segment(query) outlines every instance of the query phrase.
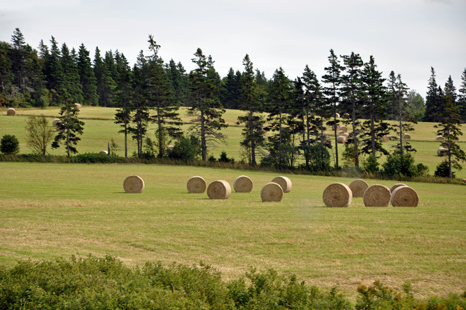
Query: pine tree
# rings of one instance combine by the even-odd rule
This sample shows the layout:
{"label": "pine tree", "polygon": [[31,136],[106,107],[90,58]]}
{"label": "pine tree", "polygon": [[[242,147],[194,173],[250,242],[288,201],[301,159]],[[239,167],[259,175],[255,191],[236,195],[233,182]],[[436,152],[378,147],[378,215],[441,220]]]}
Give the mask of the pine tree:
{"label": "pine tree", "polygon": [[61,50],[61,65],[63,69],[64,84],[63,85],[74,102],[81,103],[83,102],[83,98],[82,87],[80,82],[80,78],[77,66],[77,56],[74,49],[70,52],[66,44],[64,43]]}
{"label": "pine tree", "polygon": [[456,103],[456,90],[453,84],[453,82],[450,76],[445,85],[445,93],[442,104],[440,108],[439,117],[441,119],[441,123],[433,127],[438,128],[437,134],[444,136],[444,141],[447,145],[448,165],[449,178],[453,178],[452,167],[458,170],[462,170],[461,162],[466,162],[466,154],[460,147],[458,143],[459,137],[462,133],[461,128],[462,121],[459,113],[459,109]]}
{"label": "pine tree", "polygon": [[167,75],[175,95],[178,105],[185,106],[187,105],[187,100],[189,93],[189,87],[188,83],[189,83],[186,71],[181,63],[176,64],[172,58],[169,63],[165,68]]}
{"label": "pine tree", "polygon": [[54,37],[52,35],[51,40],[51,47],[49,56],[46,60],[45,67],[45,75],[47,84],[47,89],[51,92],[52,96],[52,103],[58,105],[60,102],[60,98],[64,98],[64,93],[63,95],[62,90],[66,90],[65,83],[65,79],[62,65],[61,60],[61,54],[59,49],[58,44]]}
{"label": "pine tree", "polygon": [[77,63],[78,73],[80,77],[80,81],[83,93],[83,104],[95,106],[98,104],[97,85],[97,81],[91,64],[91,60],[89,56],[89,51],[85,48],[84,44],[81,44],[78,54],[78,59]]}
{"label": "pine tree", "polygon": [[242,99],[240,108],[246,111],[246,115],[242,116],[238,116],[238,124],[245,124],[242,134],[244,138],[240,143],[247,151],[249,163],[253,168],[257,165],[256,159],[257,149],[263,145],[265,140],[264,135],[263,126],[265,122],[263,118],[258,113],[261,109],[261,105],[258,99],[256,89],[257,86],[254,75],[253,64],[250,59],[248,54],[246,54],[243,60],[244,71],[241,75],[241,95]]}
{"label": "pine tree", "polygon": [[235,74],[234,69],[230,68],[228,75],[224,78],[224,82],[222,83],[221,100],[222,104],[225,108],[232,109],[237,109],[240,107],[242,90],[241,79],[241,74],[238,70]]}
{"label": "pine tree", "polygon": [[220,140],[224,140],[223,134],[219,131],[227,126],[222,116],[225,111],[222,107],[219,98],[215,95],[219,93],[215,70],[213,66],[213,61],[211,57],[206,57],[200,48],[198,48],[192,60],[198,67],[190,72],[191,98],[191,106],[190,110],[191,114],[199,113],[196,120],[196,124],[191,127],[191,130],[199,135],[201,140],[202,160],[207,162],[207,144]]}
{"label": "pine tree", "polygon": [[179,107],[176,103],[175,98],[171,90],[170,85],[163,66],[163,61],[158,55],[160,45],[157,45],[152,35],[149,35],[149,50],[153,53],[148,58],[147,86],[148,102],[149,106],[156,112],[151,118],[157,127],[156,132],[157,143],[159,148],[158,153],[159,158],[165,157],[164,156],[167,145],[165,145],[165,136],[175,138],[181,134],[180,126],[182,123],[178,113]]}
{"label": "pine tree", "polygon": [[461,79],[461,86],[459,89],[458,104],[459,108],[459,112],[462,120],[466,122],[466,68],[465,68],[462,74]]}
{"label": "pine tree", "polygon": [[443,100],[442,96],[439,92],[439,86],[437,85],[435,71],[433,67],[431,67],[431,76],[429,80],[428,89],[426,97],[426,109],[425,114],[423,120],[425,122],[436,122],[440,121],[439,117],[440,109]]}
{"label": "pine tree", "polygon": [[341,81],[341,72],[345,69],[340,64],[337,57],[331,48],[329,58],[330,66],[325,68],[326,74],[322,78],[322,83],[329,85],[323,88],[323,92],[325,95],[333,117],[333,121],[329,121],[327,124],[333,126],[334,133],[335,153],[335,167],[338,168],[339,167],[338,156],[338,144],[337,127],[339,122],[336,116],[337,111],[337,107],[340,101],[339,96]]}
{"label": "pine tree", "polygon": [[0,42],[0,107],[6,104],[8,95],[12,90],[14,75],[12,71],[12,63],[9,56],[10,49],[11,49],[9,44],[5,42]]}

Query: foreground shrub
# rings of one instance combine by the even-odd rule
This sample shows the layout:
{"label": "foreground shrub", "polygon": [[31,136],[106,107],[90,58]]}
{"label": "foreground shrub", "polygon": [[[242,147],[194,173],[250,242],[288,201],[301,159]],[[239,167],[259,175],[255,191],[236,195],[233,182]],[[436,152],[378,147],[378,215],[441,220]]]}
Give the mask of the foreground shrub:
{"label": "foreground shrub", "polygon": [[8,155],[13,155],[18,153],[19,151],[19,142],[15,136],[13,135],[4,135],[1,140],[0,143],[0,150],[3,154]]}

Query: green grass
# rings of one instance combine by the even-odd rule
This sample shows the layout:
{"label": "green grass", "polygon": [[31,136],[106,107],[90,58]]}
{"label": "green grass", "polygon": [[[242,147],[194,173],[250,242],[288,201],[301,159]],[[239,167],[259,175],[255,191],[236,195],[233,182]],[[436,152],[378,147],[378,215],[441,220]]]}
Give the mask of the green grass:
{"label": "green grass", "polygon": [[[380,279],[384,284],[398,288],[407,280],[411,280],[418,297],[436,294],[459,293],[466,289],[466,193],[465,186],[427,183],[407,183],[419,193],[420,205],[416,208],[365,208],[361,198],[355,198],[350,208],[327,208],[322,203],[322,191],[332,182],[350,183],[352,179],[344,178],[292,175],[286,175],[293,181],[293,188],[280,203],[261,203],[260,188],[275,177],[275,173],[194,167],[154,165],[8,163],[1,162],[0,203],[0,265],[13,265],[17,259],[47,259],[79,253],[116,256],[129,265],[141,265],[148,261],[176,262],[191,265],[202,261],[215,267],[228,278],[240,277],[251,265],[261,269],[272,268],[282,272],[292,273],[312,284],[327,287],[338,285],[347,295],[355,297],[358,284],[368,285]],[[228,200],[209,200],[206,194],[187,194],[186,181],[193,175],[203,176],[208,183],[222,178],[232,185],[235,178],[243,174],[249,175],[255,183],[251,194],[240,194],[233,192]],[[136,174],[143,178],[146,186],[143,194],[125,194],[122,185],[125,176]],[[396,181],[367,180],[369,184],[383,184],[389,187]]]}

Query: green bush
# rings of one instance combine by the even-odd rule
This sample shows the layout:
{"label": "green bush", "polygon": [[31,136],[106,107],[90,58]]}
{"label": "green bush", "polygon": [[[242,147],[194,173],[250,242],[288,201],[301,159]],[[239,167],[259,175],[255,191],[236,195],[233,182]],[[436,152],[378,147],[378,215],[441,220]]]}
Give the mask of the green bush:
{"label": "green bush", "polygon": [[[437,165],[434,175],[438,177],[449,177],[449,164],[447,160],[443,160],[439,165]],[[452,177],[455,178],[455,174],[452,170]]]}
{"label": "green bush", "polygon": [[0,145],[0,150],[3,154],[8,155],[13,155],[19,153],[19,142],[15,136],[13,135],[4,135],[1,140]]}
{"label": "green bush", "polygon": [[303,147],[304,153],[305,159],[306,157],[308,163],[308,167],[302,167],[308,169],[312,171],[330,171],[331,169],[330,161],[331,157],[329,152],[327,148],[319,144],[308,146]]}
{"label": "green bush", "polygon": [[370,154],[367,159],[363,161],[363,165],[362,163],[363,169],[361,169],[365,172],[370,173],[377,173],[380,171],[379,167],[379,162],[378,164],[377,159],[374,155]]}
{"label": "green bush", "polygon": [[234,163],[234,158],[228,158],[227,153],[224,151],[222,151],[220,156],[218,160],[219,162]]}
{"label": "green bush", "polygon": [[414,157],[409,153],[405,153],[401,157],[401,153],[398,149],[388,156],[386,161],[383,165],[383,169],[382,174],[389,176],[400,176],[411,177],[424,176],[428,174],[428,167],[422,164],[414,165]]}
{"label": "green bush", "polygon": [[169,154],[169,158],[180,160],[185,162],[197,160],[201,154],[201,150],[199,138],[192,136],[185,136],[183,135],[178,137],[172,150]]}

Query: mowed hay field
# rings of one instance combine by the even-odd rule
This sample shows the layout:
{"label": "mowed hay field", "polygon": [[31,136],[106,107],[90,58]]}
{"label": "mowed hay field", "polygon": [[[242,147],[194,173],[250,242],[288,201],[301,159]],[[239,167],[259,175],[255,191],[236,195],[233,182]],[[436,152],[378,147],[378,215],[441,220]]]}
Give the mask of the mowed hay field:
{"label": "mowed hay field", "polygon": [[[292,182],[292,191],[285,194],[282,202],[262,203],[260,197],[260,188],[279,174],[267,172],[161,165],[13,163],[0,161],[0,265],[10,266],[20,259],[52,259],[58,256],[85,255],[91,253],[98,256],[109,255],[116,256],[128,265],[141,265],[148,261],[175,262],[191,265],[201,262],[214,266],[227,278],[241,277],[252,266],[262,270],[269,268],[285,273],[293,273],[306,282],[327,288],[336,285],[353,299],[359,284],[368,285],[379,279],[383,284],[399,288],[407,280],[412,281],[416,294],[420,297],[463,292],[466,288],[466,189],[461,185],[422,183],[406,183],[416,190],[421,200],[417,208],[365,207],[361,198],[355,198],[349,208],[328,208],[323,205],[322,194],[328,184],[335,182],[350,183],[353,179],[343,178],[295,175],[286,175]],[[211,200],[205,194],[188,194],[186,183],[191,176],[202,176],[209,183],[216,180],[226,180],[232,185],[238,175],[248,175],[255,184],[251,193],[232,193],[228,200]],[[126,194],[123,189],[123,180],[130,175],[139,175],[146,183],[142,194]],[[391,187],[396,181],[367,180],[369,185],[380,184]]]}
{"label": "mowed hay field", "polygon": [[[119,146],[117,155],[124,156],[124,134],[118,132],[122,128],[114,122],[115,108],[92,107],[84,106],[78,116],[85,122],[83,134],[77,146],[79,153],[96,153],[108,149],[108,144],[113,138]],[[410,133],[412,138],[410,142],[417,151],[414,155],[415,163],[422,163],[429,167],[429,174],[433,175],[438,164],[446,158],[437,156],[437,149],[441,146],[441,142],[435,141],[436,135],[435,123],[419,123],[414,125],[415,131]],[[31,153],[26,144],[26,133],[25,128],[28,115],[44,115],[50,119],[50,125],[54,118],[58,117],[59,108],[52,107],[45,109],[16,109],[17,116],[6,116],[6,108],[0,108],[0,137],[6,134],[11,134],[16,136],[20,142],[20,153]],[[221,152],[225,151],[229,157],[237,161],[243,158],[239,144],[242,139],[241,133],[244,127],[236,124],[237,117],[244,114],[244,111],[234,110],[227,110],[223,117],[229,126],[221,131],[226,137],[226,144],[220,144],[208,150],[209,154],[219,158]],[[180,108],[180,116],[185,123],[182,127],[186,132],[189,128],[192,117],[187,115],[187,108]],[[128,136],[128,155],[131,156],[136,150],[136,142]],[[466,126],[463,126],[464,136],[460,136],[460,147],[466,151]],[[64,147],[56,149],[48,149],[49,153],[55,155],[65,155]],[[455,171],[457,178],[466,178],[466,169]],[[155,125],[151,125],[147,136],[154,140]],[[345,147],[340,143],[338,147],[340,163],[342,167],[342,154]],[[391,152],[397,141],[386,142],[386,149]],[[331,149],[332,164],[335,160],[334,149]],[[382,164],[385,160],[385,155],[378,160]],[[326,132],[330,135],[334,133]]]}

